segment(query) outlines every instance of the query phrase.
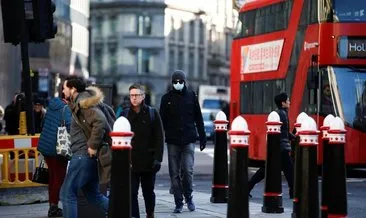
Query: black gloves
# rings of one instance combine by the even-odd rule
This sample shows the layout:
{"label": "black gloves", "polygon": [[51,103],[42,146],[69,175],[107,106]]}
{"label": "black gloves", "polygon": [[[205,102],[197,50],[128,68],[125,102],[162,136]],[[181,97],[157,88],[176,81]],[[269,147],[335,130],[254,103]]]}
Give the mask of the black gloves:
{"label": "black gloves", "polygon": [[152,170],[155,174],[156,173],[160,170],[161,166],[161,162],[157,160],[154,160],[152,166]]}
{"label": "black gloves", "polygon": [[206,145],[206,143],[202,143],[201,141],[200,146],[200,151],[203,151],[205,149]]}

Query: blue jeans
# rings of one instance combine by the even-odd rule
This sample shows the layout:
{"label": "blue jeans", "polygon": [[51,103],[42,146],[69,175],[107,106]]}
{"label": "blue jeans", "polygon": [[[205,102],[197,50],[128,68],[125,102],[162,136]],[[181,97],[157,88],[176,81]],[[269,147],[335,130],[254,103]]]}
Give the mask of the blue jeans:
{"label": "blue jeans", "polygon": [[99,192],[99,180],[98,175],[97,162],[96,158],[91,158],[86,155],[74,155],[70,161],[67,173],[63,184],[61,188],[61,199],[63,207],[63,214],[65,218],[78,218],[77,203],[77,196],[78,190],[82,190],[87,199],[89,203],[97,205],[101,207],[106,213],[108,210],[109,200]]}
{"label": "blue jeans", "polygon": [[183,204],[183,195],[186,201],[192,199],[193,186],[192,188],[193,178],[194,154],[195,149],[195,145],[191,143],[192,144],[182,145],[183,146],[178,145],[168,144],[167,149],[168,147],[168,157],[169,171],[171,182],[173,192],[176,206],[179,206]]}

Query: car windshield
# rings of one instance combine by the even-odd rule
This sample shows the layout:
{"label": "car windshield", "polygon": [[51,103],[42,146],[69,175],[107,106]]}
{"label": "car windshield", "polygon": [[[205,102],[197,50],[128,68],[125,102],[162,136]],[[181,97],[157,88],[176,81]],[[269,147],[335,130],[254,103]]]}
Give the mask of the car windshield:
{"label": "car windshield", "polygon": [[347,125],[348,125],[364,132],[366,132],[366,69],[356,68],[347,68],[333,67],[328,71],[329,75],[330,85],[333,91],[333,98],[338,112],[337,115],[344,119]]}
{"label": "car windshield", "polygon": [[216,99],[205,99],[203,102],[203,108],[212,109],[221,109],[222,105],[222,100]]}
{"label": "car windshield", "polygon": [[337,22],[347,22],[354,21],[352,22],[362,21],[366,21],[366,1],[362,0],[346,0],[348,1],[342,0],[333,0],[334,16]]}

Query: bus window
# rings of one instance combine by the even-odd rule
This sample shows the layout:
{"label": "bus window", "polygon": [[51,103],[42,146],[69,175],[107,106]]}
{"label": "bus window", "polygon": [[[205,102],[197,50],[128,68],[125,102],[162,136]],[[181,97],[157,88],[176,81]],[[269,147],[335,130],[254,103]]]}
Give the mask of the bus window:
{"label": "bus window", "polygon": [[346,0],[348,1],[340,0],[333,0],[334,16],[334,22],[347,22],[354,21],[352,22],[359,21],[366,21],[366,1],[354,0]]}
{"label": "bus window", "polygon": [[337,67],[332,67],[329,71],[329,78],[332,96],[334,95],[333,101],[337,107],[338,113],[341,118],[344,119],[346,125],[352,126],[356,129],[366,132],[366,109],[365,105],[366,101],[365,99],[366,95],[366,69],[357,68]]}
{"label": "bus window", "polygon": [[292,7],[292,2],[294,1],[288,0],[290,1],[285,1],[275,4],[270,5],[265,7],[244,12],[240,13],[239,18],[242,24],[242,28],[239,35],[235,38],[242,38],[257,35],[263,34],[276,31],[282,30],[287,28]]}

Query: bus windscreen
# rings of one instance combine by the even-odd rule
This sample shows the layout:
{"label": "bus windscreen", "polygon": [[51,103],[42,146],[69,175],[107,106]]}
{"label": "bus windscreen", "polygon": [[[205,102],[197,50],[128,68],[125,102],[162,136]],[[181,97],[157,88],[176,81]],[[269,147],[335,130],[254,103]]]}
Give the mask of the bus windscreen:
{"label": "bus windscreen", "polygon": [[366,21],[366,1],[362,0],[346,0],[348,1],[342,0],[333,0],[333,4],[335,20],[338,22],[348,22],[352,21],[353,22],[362,21]]}

